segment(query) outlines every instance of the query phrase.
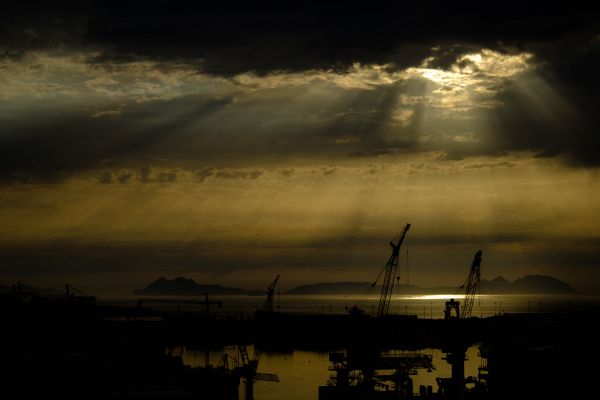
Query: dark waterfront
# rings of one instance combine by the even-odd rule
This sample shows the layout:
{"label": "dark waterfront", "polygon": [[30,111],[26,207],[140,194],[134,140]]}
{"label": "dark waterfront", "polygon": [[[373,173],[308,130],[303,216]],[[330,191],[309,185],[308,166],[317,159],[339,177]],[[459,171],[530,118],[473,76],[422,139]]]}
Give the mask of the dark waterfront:
{"label": "dark waterfront", "polygon": [[[475,399],[522,398],[583,395],[591,393],[592,381],[588,377],[594,369],[595,358],[580,349],[594,344],[596,330],[594,318],[598,310],[597,298],[580,295],[569,298],[545,296],[544,306],[548,309],[537,312],[508,313],[511,307],[522,308],[527,296],[502,296],[503,311],[492,316],[457,320],[440,318],[438,299],[434,301],[435,315],[389,315],[380,319],[359,311],[346,312],[341,304],[355,299],[329,297],[324,311],[313,307],[324,298],[281,299],[281,311],[248,313],[242,318],[229,313],[244,300],[222,296],[223,307],[211,310],[209,315],[199,306],[183,309],[173,305],[158,307],[115,305],[115,301],[96,302],[94,298],[74,295],[47,297],[4,295],[1,308],[6,322],[3,334],[7,349],[4,361],[8,371],[5,389],[14,399],[56,396],[71,399],[104,398],[141,399],[170,398],[225,399],[246,398],[249,389],[257,400],[282,399],[471,398]],[[248,308],[258,299],[247,298]],[[427,303],[435,300],[426,296],[420,300]],[[284,312],[285,307],[292,307],[296,312]],[[423,307],[409,302],[412,308]]]}

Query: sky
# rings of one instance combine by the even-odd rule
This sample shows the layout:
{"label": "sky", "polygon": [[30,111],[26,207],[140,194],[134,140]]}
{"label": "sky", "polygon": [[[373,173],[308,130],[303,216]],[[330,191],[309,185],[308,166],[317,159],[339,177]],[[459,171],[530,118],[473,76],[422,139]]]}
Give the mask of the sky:
{"label": "sky", "polygon": [[289,3],[269,1],[243,3],[109,2],[82,1],[75,7],[56,4],[34,7],[23,2],[6,5],[0,19],[0,284],[10,284],[18,280],[43,287],[69,283],[93,293],[131,292],[159,277],[186,276],[200,282],[247,288],[264,288],[280,273],[282,288],[323,281],[373,281],[390,255],[389,241],[411,222],[401,256],[401,280],[423,286],[460,286],[476,251],[483,249],[482,275],[489,279],[499,275],[511,280],[530,274],[552,275],[585,292],[600,293],[600,134],[600,15],[582,2],[556,5],[512,1],[490,4],[427,1],[415,3],[377,0],[359,4],[343,1]]}

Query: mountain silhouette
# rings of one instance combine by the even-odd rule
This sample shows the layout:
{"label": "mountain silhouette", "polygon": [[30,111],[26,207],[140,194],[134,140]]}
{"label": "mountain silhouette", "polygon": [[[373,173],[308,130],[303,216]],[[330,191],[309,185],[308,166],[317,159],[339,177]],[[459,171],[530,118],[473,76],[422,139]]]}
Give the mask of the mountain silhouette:
{"label": "mountain silhouette", "polygon": [[538,275],[528,275],[524,277],[516,280],[512,284],[512,288],[517,292],[524,292],[547,293],[551,294],[560,293],[574,293],[577,291],[566,283],[550,276]]}
{"label": "mountain silhouette", "polygon": [[[490,280],[482,279],[480,285],[480,293],[485,294],[572,294],[578,292],[568,284],[553,277],[541,275],[528,275],[511,282],[500,276]],[[372,287],[370,283],[366,282],[323,282],[298,286],[286,292],[286,294],[304,295],[309,294],[374,294],[380,292],[381,286]],[[451,287],[442,287],[424,288],[413,285],[400,285],[400,287],[394,286],[394,293],[409,294],[443,294],[458,293],[459,286]]]}
{"label": "mountain silhouette", "polygon": [[163,277],[161,277],[148,285],[145,289],[135,291],[134,294],[139,295],[188,295],[211,294],[246,294],[245,290],[238,288],[233,288],[216,285],[201,285],[195,282],[194,280],[182,277],[178,277],[170,280]]}

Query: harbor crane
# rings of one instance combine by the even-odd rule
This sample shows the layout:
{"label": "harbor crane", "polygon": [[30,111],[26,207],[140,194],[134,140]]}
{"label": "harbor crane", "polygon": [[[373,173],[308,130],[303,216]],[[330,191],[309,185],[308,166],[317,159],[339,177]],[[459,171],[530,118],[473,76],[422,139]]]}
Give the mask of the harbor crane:
{"label": "harbor crane", "polygon": [[[442,350],[446,355],[447,362],[451,365],[452,378],[436,378],[442,394],[447,394],[448,398],[463,399],[465,390],[465,376],[464,365],[468,344],[464,341],[458,340],[455,336]],[[480,280],[480,268],[482,255],[482,251],[478,250],[475,255],[468,274],[464,282],[460,287],[459,292],[464,292],[464,299],[461,307],[459,302],[451,299],[445,303],[444,315],[446,320],[456,320],[467,319],[471,317],[475,297],[479,288]]]}
{"label": "harbor crane", "polygon": [[[245,387],[245,400],[253,400],[254,384],[256,381],[279,382],[279,378],[276,374],[270,373],[263,373],[257,372],[260,358],[262,352],[254,345],[254,351],[253,358],[250,358],[245,344],[238,344],[238,358],[237,365],[235,369],[243,379]],[[267,296],[262,307],[256,315],[273,315],[274,309],[273,304],[275,289],[280,277],[278,274],[271,284],[267,287]]]}
{"label": "harbor crane", "polygon": [[277,374],[269,373],[261,373],[257,372],[259,362],[261,354],[261,352],[255,348],[254,351],[254,357],[250,360],[246,345],[243,344],[238,346],[239,361],[237,365],[236,370],[244,380],[245,388],[245,400],[253,400],[253,390],[255,381],[279,382],[279,378]]}
{"label": "harbor crane", "polygon": [[390,306],[393,287],[395,277],[398,266],[398,261],[400,248],[409,229],[410,229],[411,225],[407,223],[400,234],[389,243],[392,248],[392,253],[385,266],[381,271],[376,279],[371,286],[374,287],[385,270],[384,280],[382,286],[380,299],[378,307],[377,316],[381,317],[388,314],[389,306]]}
{"label": "harbor crane", "polygon": [[[446,308],[444,312],[446,319],[456,318],[461,319],[471,318],[474,301],[480,284],[480,270],[482,251],[478,250],[475,255],[470,269],[464,283],[460,287],[460,292],[464,291],[464,300],[459,312],[459,302],[452,299],[446,303]],[[452,316],[452,309],[455,313],[455,317]]]}
{"label": "harbor crane", "polygon": [[474,257],[469,273],[464,283],[460,288],[465,291],[465,296],[462,308],[461,313],[462,318],[469,318],[472,312],[475,296],[479,288],[480,280],[480,268],[482,252],[481,250],[478,250]]}
{"label": "harbor crane", "polygon": [[271,283],[267,289],[267,297],[263,306],[263,311],[269,313],[270,313],[274,312],[273,303],[275,288],[277,284],[280,277],[280,275],[277,275],[277,276],[273,282]]}

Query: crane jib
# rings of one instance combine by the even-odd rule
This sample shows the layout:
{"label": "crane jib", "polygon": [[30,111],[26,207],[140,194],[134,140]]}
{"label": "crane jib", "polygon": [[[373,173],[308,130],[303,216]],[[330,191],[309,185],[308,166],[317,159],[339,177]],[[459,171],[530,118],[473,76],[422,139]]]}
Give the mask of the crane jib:
{"label": "crane jib", "polygon": [[[384,269],[385,271],[384,280],[382,286],[380,299],[378,307],[377,316],[381,317],[387,314],[391,300],[393,285],[394,280],[398,266],[398,261],[400,248],[411,225],[408,222],[399,236],[397,244],[394,244],[394,239],[389,243],[392,247],[392,253],[386,264]],[[379,278],[378,277],[372,286],[374,286]],[[382,270],[379,276],[381,276]]]}

